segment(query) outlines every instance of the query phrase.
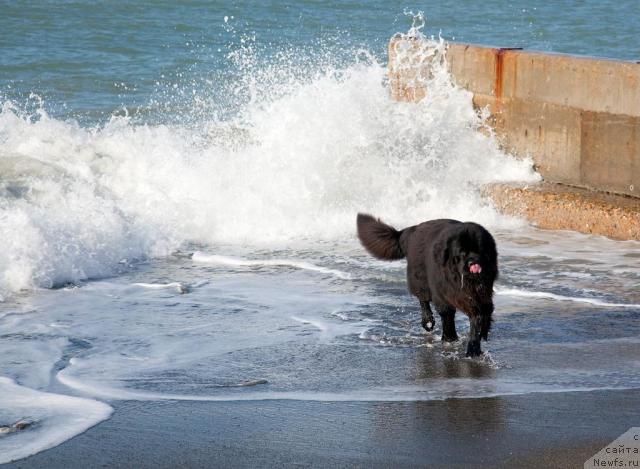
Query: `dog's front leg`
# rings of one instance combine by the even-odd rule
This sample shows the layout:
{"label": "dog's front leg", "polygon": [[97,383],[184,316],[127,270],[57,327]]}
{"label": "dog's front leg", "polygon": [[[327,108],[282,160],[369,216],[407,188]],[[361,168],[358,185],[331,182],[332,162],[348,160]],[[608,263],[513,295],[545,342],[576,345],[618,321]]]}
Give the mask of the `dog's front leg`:
{"label": "dog's front leg", "polygon": [[482,320],[481,327],[481,339],[488,340],[488,335],[491,328],[492,322],[492,315],[494,308],[492,301],[482,306],[481,316]]}
{"label": "dog's front leg", "polygon": [[481,355],[481,348],[480,344],[482,328],[482,315],[478,314],[469,317],[470,323],[470,332],[466,355],[468,357],[475,357]]}
{"label": "dog's front leg", "polygon": [[435,324],[435,320],[431,309],[428,301],[420,300],[421,311],[422,317],[422,326],[428,333],[434,330]]}

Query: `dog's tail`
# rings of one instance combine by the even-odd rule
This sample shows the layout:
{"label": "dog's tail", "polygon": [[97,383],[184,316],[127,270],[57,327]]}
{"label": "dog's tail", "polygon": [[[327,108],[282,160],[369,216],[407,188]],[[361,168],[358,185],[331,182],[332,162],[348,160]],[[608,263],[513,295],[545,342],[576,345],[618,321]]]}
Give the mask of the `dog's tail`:
{"label": "dog's tail", "polygon": [[384,260],[393,260],[405,258],[405,254],[400,243],[400,238],[401,232],[375,218],[371,215],[358,213],[357,218],[357,228],[359,240],[368,252],[376,258]]}

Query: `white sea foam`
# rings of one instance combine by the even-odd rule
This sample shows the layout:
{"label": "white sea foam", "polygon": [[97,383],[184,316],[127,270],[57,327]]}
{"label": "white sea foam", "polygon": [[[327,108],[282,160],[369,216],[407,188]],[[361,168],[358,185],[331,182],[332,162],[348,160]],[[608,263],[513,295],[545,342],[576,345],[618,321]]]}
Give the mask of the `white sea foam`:
{"label": "white sea foam", "polygon": [[316,265],[305,261],[281,259],[250,260],[218,255],[211,255],[195,252],[192,258],[195,262],[230,266],[247,267],[263,267],[267,266],[282,267],[289,267],[332,275],[342,279],[348,279],[352,276],[349,273]]}
{"label": "white sea foam", "polygon": [[537,291],[533,291],[511,288],[502,288],[500,287],[495,289],[495,293],[499,295],[532,298],[550,299],[560,301],[566,301],[589,304],[591,305],[608,308],[617,308],[640,309],[640,304],[622,303],[615,303],[607,302],[597,298],[577,297],[566,296],[547,292]]}
{"label": "white sea foam", "polygon": [[34,423],[24,430],[18,430],[6,435],[0,435],[0,464],[23,458],[55,446],[106,419],[112,414],[112,408],[106,404],[93,400],[38,391],[24,387],[5,377],[0,377],[0,425],[8,425],[25,418]]}
{"label": "white sea foam", "polygon": [[[386,68],[363,53],[352,64],[336,68],[322,63],[310,78],[277,81],[290,62],[271,64],[262,71],[261,81],[268,84],[227,121],[207,120],[194,125],[138,125],[126,117],[115,117],[103,126],[89,128],[51,117],[42,109],[29,115],[8,101],[0,110],[0,233],[0,294],[36,286],[50,286],[117,273],[130,259],[166,255],[187,241],[278,244],[353,236],[355,213],[366,210],[402,226],[433,217],[449,216],[482,222],[491,226],[510,226],[515,222],[501,216],[480,196],[478,188],[487,182],[536,179],[529,160],[517,160],[502,153],[494,139],[476,131],[484,123],[473,108],[471,94],[452,85],[445,73],[435,73],[426,98],[419,104],[393,103],[385,84]],[[445,48],[435,40],[424,47],[426,52]],[[241,53],[234,57],[240,64],[257,60]],[[249,90],[257,82],[248,78],[244,84]]]}
{"label": "white sea foam", "polygon": [[188,293],[189,287],[184,284],[179,282],[161,283],[148,283],[138,282],[132,284],[135,286],[147,289],[158,290],[164,290],[168,289],[170,290],[174,290],[181,294]]}

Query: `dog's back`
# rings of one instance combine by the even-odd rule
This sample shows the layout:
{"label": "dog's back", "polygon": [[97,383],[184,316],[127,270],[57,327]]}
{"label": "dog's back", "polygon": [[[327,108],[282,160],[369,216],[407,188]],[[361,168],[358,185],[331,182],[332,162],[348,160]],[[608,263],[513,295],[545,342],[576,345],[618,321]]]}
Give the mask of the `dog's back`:
{"label": "dog's back", "polygon": [[451,231],[463,224],[462,222],[450,219],[437,219],[424,222],[404,230],[402,233],[407,232],[404,243],[406,255],[408,262],[416,262],[426,254],[433,253],[435,248],[438,244],[445,243],[448,236]]}

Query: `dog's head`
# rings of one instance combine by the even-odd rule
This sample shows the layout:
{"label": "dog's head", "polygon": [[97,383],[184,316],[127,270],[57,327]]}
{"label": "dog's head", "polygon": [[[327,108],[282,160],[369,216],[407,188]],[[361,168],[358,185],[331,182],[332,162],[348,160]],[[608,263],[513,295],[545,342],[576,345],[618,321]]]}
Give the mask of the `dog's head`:
{"label": "dog's head", "polygon": [[480,225],[473,223],[464,223],[449,233],[436,253],[443,267],[447,265],[461,276],[472,281],[488,281],[493,282],[496,278],[498,273],[497,264],[497,252],[495,242],[490,233]]}

